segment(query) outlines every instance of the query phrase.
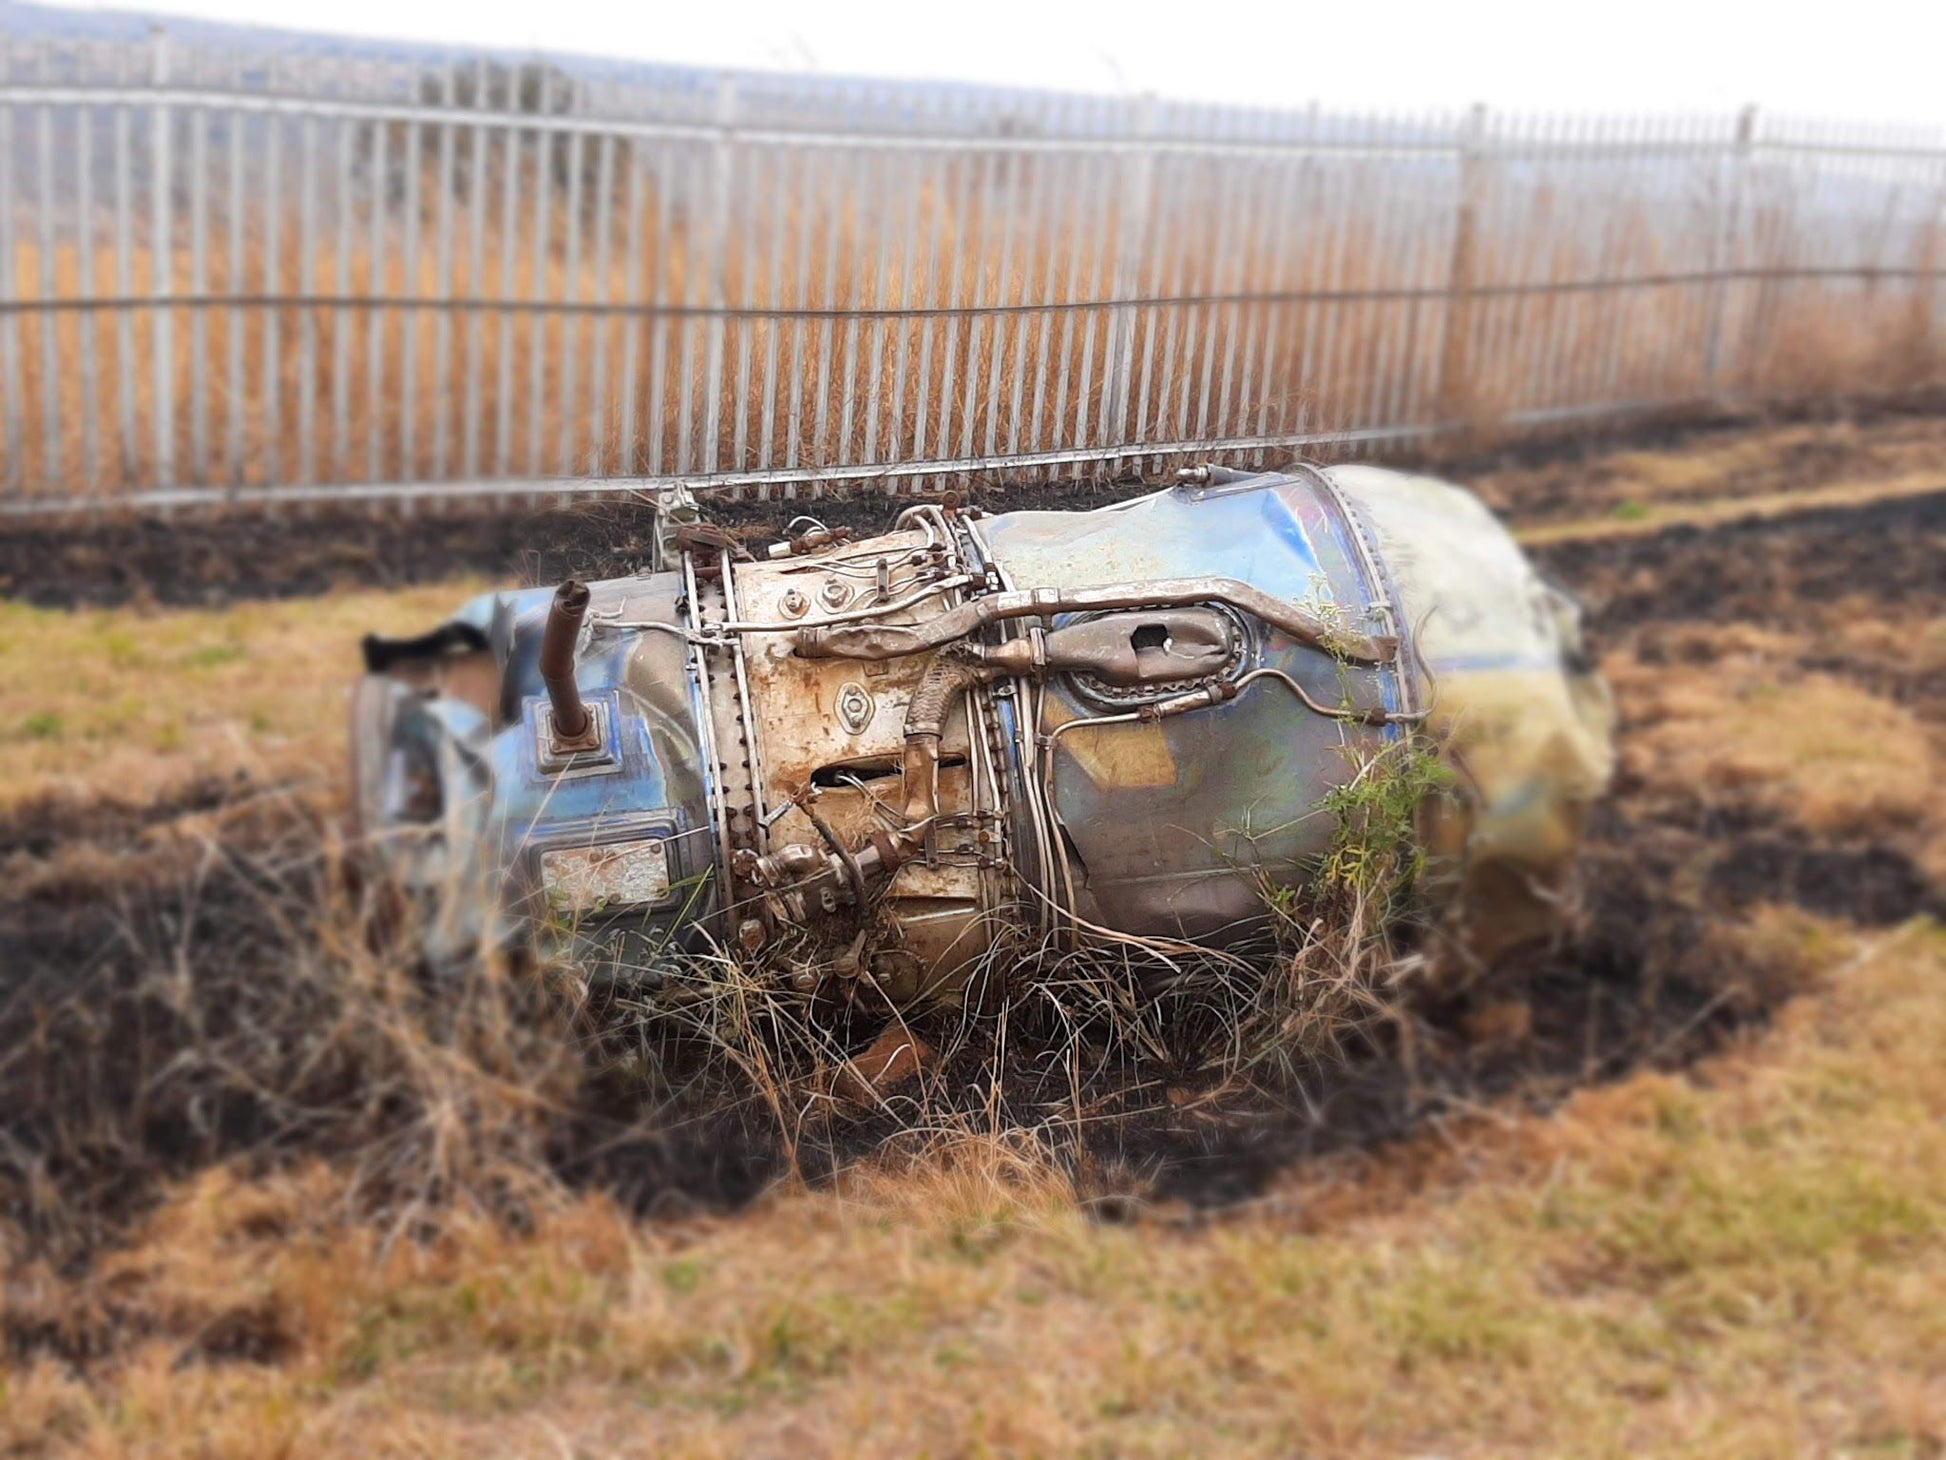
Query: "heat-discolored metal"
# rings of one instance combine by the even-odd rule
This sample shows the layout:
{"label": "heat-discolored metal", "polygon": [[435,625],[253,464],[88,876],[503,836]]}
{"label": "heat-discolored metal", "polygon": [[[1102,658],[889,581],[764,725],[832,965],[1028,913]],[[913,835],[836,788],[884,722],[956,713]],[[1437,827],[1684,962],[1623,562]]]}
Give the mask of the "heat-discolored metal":
{"label": "heat-discolored metal", "polygon": [[[667,534],[675,560],[660,573],[476,598],[448,625],[416,640],[369,640],[356,744],[361,821],[368,831],[417,829],[410,875],[436,865],[456,947],[487,939],[564,938],[616,969],[706,944],[733,948],[792,990],[871,985],[891,1001],[977,1000],[994,952],[1132,938],[1245,950],[1265,933],[1267,890],[1302,885],[1339,831],[1331,797],[1391,745],[1416,738],[1455,767],[1461,795],[1424,815],[1424,839],[1455,873],[1442,881],[1473,948],[1491,953],[1536,931],[1611,762],[1607,692],[1585,665],[1573,602],[1541,579],[1479,501],[1449,484],[1374,468],[1297,466],[1277,473],[1196,473],[1173,489],[1093,512],[978,512],[914,506],[883,535],[743,556],[696,526]],[[451,895],[460,874],[481,879],[471,900]]]}

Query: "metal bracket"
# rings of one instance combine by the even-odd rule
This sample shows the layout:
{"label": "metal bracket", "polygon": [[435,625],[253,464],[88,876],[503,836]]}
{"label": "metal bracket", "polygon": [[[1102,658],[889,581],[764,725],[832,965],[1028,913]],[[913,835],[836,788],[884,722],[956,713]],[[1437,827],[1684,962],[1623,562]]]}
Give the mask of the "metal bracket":
{"label": "metal bracket", "polygon": [[536,768],[541,774],[565,777],[611,773],[619,769],[619,760],[610,738],[610,707],[606,701],[594,700],[585,705],[590,722],[583,736],[564,737],[555,729],[552,706],[544,704],[537,707],[535,718],[536,746]]}

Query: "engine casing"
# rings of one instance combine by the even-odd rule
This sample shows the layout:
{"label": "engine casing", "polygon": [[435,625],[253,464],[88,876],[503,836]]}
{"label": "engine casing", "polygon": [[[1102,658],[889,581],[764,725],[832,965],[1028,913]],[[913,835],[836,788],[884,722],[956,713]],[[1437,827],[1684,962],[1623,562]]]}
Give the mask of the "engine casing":
{"label": "engine casing", "polygon": [[1584,658],[1575,603],[1540,577],[1478,499],[1451,484],[1372,467],[1296,467],[1250,476],[1211,470],[1162,492],[1096,511],[982,514],[929,505],[907,509],[892,532],[855,541],[819,529],[753,558],[721,533],[674,534],[663,570],[594,583],[574,647],[573,678],[590,726],[573,748],[552,732],[540,661],[552,590],[486,594],[422,640],[370,640],[355,714],[354,762],[359,821],[375,848],[438,902],[434,943],[450,955],[545,928],[595,968],[651,980],[671,956],[715,942],[809,990],[831,979],[867,979],[894,1002],[965,998],[998,949],[1013,967],[1037,949],[1131,936],[1235,949],[1264,934],[1264,887],[1299,884],[1338,831],[1325,799],[1389,742],[1422,735],[1455,770],[1460,794],[1423,824],[1428,848],[1447,869],[1448,922],[1485,958],[1538,932],[1612,762],[1609,698]]}

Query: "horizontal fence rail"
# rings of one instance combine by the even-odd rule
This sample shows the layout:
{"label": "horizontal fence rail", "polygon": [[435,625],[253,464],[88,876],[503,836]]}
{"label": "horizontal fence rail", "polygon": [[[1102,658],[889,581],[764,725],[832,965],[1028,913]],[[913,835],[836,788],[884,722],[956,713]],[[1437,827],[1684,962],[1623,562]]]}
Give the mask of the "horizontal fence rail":
{"label": "horizontal fence rail", "polygon": [[1352,454],[1469,428],[1513,428],[1694,403],[1903,386],[1935,377],[1946,280],[1946,139],[1936,133],[1741,116],[1681,118],[1327,113],[760,75],[619,80],[593,63],[226,53],[176,46],[160,32],[147,45],[39,40],[0,48],[0,512],[340,501],[413,503],[636,490],[674,482],[767,499],[860,489],[919,494],[980,477],[1161,473],[1188,458],[1257,464],[1302,452]]}

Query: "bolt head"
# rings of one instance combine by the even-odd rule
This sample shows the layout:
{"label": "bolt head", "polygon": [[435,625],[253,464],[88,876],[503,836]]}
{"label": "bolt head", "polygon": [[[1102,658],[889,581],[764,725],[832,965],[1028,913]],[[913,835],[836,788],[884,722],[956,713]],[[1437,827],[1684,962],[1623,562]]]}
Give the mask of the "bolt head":
{"label": "bolt head", "polygon": [[740,924],[738,930],[738,943],[745,954],[754,954],[761,950],[767,940],[767,932],[762,922],[755,918],[746,918]]}
{"label": "bolt head", "polygon": [[836,710],[840,723],[849,733],[856,735],[863,731],[873,717],[875,706],[872,696],[862,685],[854,681],[842,686],[836,700]]}
{"label": "bolt head", "polygon": [[780,608],[788,617],[801,617],[809,608],[809,601],[799,589],[791,588],[780,601]]}
{"label": "bolt head", "polygon": [[851,591],[840,579],[832,578],[825,582],[820,592],[820,597],[827,606],[835,609],[841,607],[850,600]]}

